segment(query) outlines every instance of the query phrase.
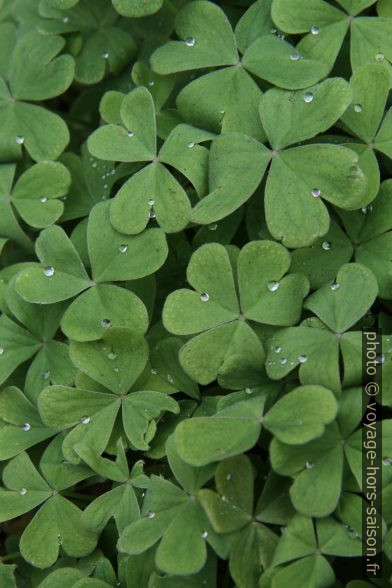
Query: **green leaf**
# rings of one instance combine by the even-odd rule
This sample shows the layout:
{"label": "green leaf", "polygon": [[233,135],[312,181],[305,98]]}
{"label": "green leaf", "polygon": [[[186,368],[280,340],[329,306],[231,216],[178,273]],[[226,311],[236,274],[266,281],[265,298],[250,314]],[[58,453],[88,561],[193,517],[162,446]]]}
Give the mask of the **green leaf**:
{"label": "green leaf", "polygon": [[22,297],[29,302],[49,304],[72,297],[89,287],[90,281],[76,250],[63,229],[58,226],[53,226],[42,231],[36,242],[36,253],[41,262],[42,266],[33,267],[22,271],[18,276],[15,283],[16,290]]}
{"label": "green leaf", "polygon": [[[262,145],[252,138],[239,133],[228,133],[221,136],[213,142],[210,153],[209,168],[209,185],[210,193],[202,199],[192,210],[190,220],[199,224],[206,224],[220,220],[236,210],[247,201],[260,183],[270,159],[270,152]],[[241,182],[237,181],[241,176]]]}
{"label": "green leaf", "polygon": [[14,371],[18,366],[33,356],[40,348],[41,344],[37,338],[32,335],[26,330],[11,320],[10,320],[4,313],[0,318],[0,337],[2,353],[0,355],[0,382],[3,383]]}
{"label": "green leaf", "polygon": [[271,145],[274,149],[279,150],[288,146],[311,138],[330,128],[343,114],[351,102],[352,96],[349,85],[342,78],[331,78],[307,90],[312,93],[313,99],[311,103],[304,101],[304,91],[286,92],[276,88],[270,90],[264,94],[260,102],[260,116]]}
{"label": "green leaf", "polygon": [[324,557],[320,555],[313,555],[297,561],[282,570],[272,578],[271,588],[283,588],[289,584],[295,585],[294,582],[306,588],[326,588],[334,583],[335,577],[332,567]]}
{"label": "green leaf", "polygon": [[270,431],[282,442],[292,445],[304,444],[322,435],[324,431],[324,426],[329,423],[336,417],[337,409],[337,404],[333,393],[326,388],[319,386],[302,386],[289,393],[276,402],[263,419],[263,425]]}
{"label": "green leaf", "polygon": [[[327,284],[311,295],[305,303],[306,308],[311,310],[332,330],[337,333],[343,333],[360,319],[372,305],[378,293],[378,287],[377,282],[372,272],[360,264],[344,264],[337,273],[336,280],[331,288],[331,284]],[[351,294],[354,290],[356,294],[354,300]]]}
{"label": "green leaf", "polygon": [[107,331],[99,341],[83,342],[71,341],[70,346],[70,356],[72,361],[78,369],[116,394],[125,394],[140,375],[144,368],[148,357],[148,346],[142,335],[125,328],[113,328]]}
{"label": "green leaf", "polygon": [[164,232],[160,229],[155,228],[149,229],[135,236],[127,236],[113,229],[110,223],[110,202],[105,202],[95,206],[90,215],[88,227],[88,246],[92,269],[93,279],[98,282],[109,281],[120,281],[138,279],[153,273],[159,269],[166,259],[168,250]]}
{"label": "green leaf", "polygon": [[392,23],[390,18],[378,17],[379,18],[359,17],[353,20],[351,27],[351,64],[354,71],[363,64],[369,63],[373,63],[380,53],[390,62],[392,61],[392,52],[389,40],[392,30]]}
{"label": "green leaf", "polygon": [[162,6],[163,0],[142,0],[112,0],[115,8],[121,15],[134,18],[137,17],[143,17],[154,13],[158,11]]}
{"label": "green leaf", "polygon": [[258,77],[276,86],[292,90],[306,88],[316,83],[327,75],[329,69],[327,65],[321,61],[300,55],[295,48],[285,41],[274,36],[269,35],[265,35],[254,41],[247,49],[243,57],[243,64],[245,68]]}
{"label": "green leaf", "polygon": [[177,232],[185,228],[188,223],[191,205],[185,191],[169,171],[161,163],[153,163],[132,176],[122,187],[117,194],[111,206],[110,216],[113,227],[120,232],[128,234],[137,234],[144,230],[150,219],[152,214],[155,214],[156,221],[163,230],[168,233]]}
{"label": "green leaf", "polygon": [[157,49],[152,56],[151,61],[152,68],[156,73],[165,74],[201,68],[231,65],[235,65],[238,61],[235,39],[229,23],[223,11],[217,6],[204,0],[198,0],[185,6],[178,14],[176,21],[176,34],[184,41],[172,41]]}
{"label": "green leaf", "polygon": [[101,338],[108,328],[116,327],[127,328],[144,336],[148,326],[148,317],[146,308],[140,299],[131,291],[111,284],[99,284],[79,296],[67,309],[62,318],[61,327],[65,335],[71,339],[78,341],[88,341]]}
{"label": "green leaf", "polygon": [[342,117],[342,121],[354,134],[367,143],[371,143],[374,139],[380,125],[381,120],[383,116],[390,85],[390,77],[387,70],[381,65],[377,64],[367,64],[356,69],[350,81],[353,93],[353,104]]}
{"label": "green leaf", "polygon": [[[345,209],[361,208],[367,202],[366,177],[358,165],[358,157],[353,151],[340,146],[319,144],[298,147],[281,152],[273,159],[267,181],[265,206],[268,229],[275,238],[281,240],[289,247],[302,247],[310,245],[318,238],[326,234],[329,227],[329,214],[322,200],[323,198],[335,205]],[[331,176],[331,168],[335,172]]]}

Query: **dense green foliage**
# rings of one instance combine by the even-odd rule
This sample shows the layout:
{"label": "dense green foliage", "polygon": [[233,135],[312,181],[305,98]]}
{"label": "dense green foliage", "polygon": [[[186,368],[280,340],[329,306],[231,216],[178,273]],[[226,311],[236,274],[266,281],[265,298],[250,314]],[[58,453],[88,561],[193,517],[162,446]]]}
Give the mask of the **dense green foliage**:
{"label": "dense green foliage", "polygon": [[[392,573],[392,241],[392,42],[392,0],[0,0],[0,437],[2,549],[0,563],[0,588],[231,588],[307,588],[387,586]],[[383,438],[383,519],[377,517],[384,536],[384,580],[361,581],[361,433],[362,407],[361,328],[374,325],[383,330]]]}

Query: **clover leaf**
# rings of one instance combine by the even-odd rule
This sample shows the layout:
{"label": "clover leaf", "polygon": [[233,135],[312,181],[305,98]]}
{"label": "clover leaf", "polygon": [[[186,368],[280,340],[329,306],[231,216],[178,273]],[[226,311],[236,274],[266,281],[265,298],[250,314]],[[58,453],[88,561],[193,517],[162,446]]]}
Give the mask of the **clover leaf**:
{"label": "clover leaf", "polygon": [[[132,17],[140,17],[155,13],[157,11],[162,7],[163,0],[140,0],[112,0],[114,8],[123,16]],[[48,4],[61,10],[64,10],[72,8],[78,4],[81,0],[46,0]]]}
{"label": "clover leaf", "polygon": [[[238,301],[232,266],[228,253],[221,244],[207,244],[199,248],[193,255],[187,269],[188,282],[195,290],[182,289],[170,294],[164,306],[163,319],[165,327],[171,332],[177,335],[201,334],[187,342],[180,351],[180,360],[185,370],[197,381],[204,384],[210,383],[224,370],[227,363],[233,361],[232,369],[238,369],[240,364],[256,369],[263,357],[263,346],[248,321],[277,325],[290,325],[298,321],[303,299],[309,288],[306,280],[301,274],[290,274],[284,277],[290,266],[290,255],[282,245],[268,241],[256,241],[245,246],[238,255],[237,268],[239,297]],[[195,356],[203,357],[203,363],[195,362]],[[287,305],[286,300],[290,295],[291,305]]]}
{"label": "clover leaf", "polygon": [[275,24],[286,33],[295,34],[307,33],[298,44],[298,50],[304,53],[309,58],[318,59],[326,64],[329,70],[332,68],[340,50],[346,34],[350,30],[350,58],[353,71],[362,65],[367,63],[382,62],[389,71],[388,62],[392,60],[389,39],[392,24],[389,18],[382,17],[360,16],[361,12],[369,6],[374,4],[373,0],[366,0],[358,2],[339,1],[345,12],[323,0],[306,0],[304,12],[298,5],[294,5],[288,0],[273,0],[271,12]]}
{"label": "clover leaf", "polygon": [[[305,303],[305,307],[312,311],[321,321],[290,328],[278,333],[271,338],[266,364],[266,371],[271,379],[281,379],[298,366],[300,382],[304,384],[317,383],[338,392],[341,388],[341,380],[347,385],[357,385],[361,372],[361,335],[358,331],[348,331],[369,309],[377,296],[378,288],[377,282],[372,272],[361,264],[352,263],[341,266],[334,282],[326,284],[309,296]],[[344,376],[340,375],[339,360],[339,349],[342,354],[345,368]],[[357,295],[353,301],[351,294],[352,288],[356,288]],[[320,365],[326,366],[321,370]]]}
{"label": "clover leaf", "polygon": [[8,38],[11,42],[6,45],[8,59],[0,72],[0,124],[3,129],[0,145],[0,161],[20,160],[23,145],[33,160],[38,161],[57,158],[65,148],[69,140],[69,133],[65,122],[56,114],[40,106],[30,103],[50,99],[62,93],[71,85],[74,74],[74,62],[70,55],[58,55],[65,45],[65,41],[60,36],[45,37],[36,32],[29,32],[16,42],[16,32],[13,24],[5,23],[0,26],[0,37],[3,41]]}
{"label": "clover leaf", "polygon": [[[195,492],[213,475],[213,470],[209,466],[195,470],[188,465],[183,463],[176,453],[175,447],[169,437],[167,444],[168,457],[174,473],[184,490],[172,483],[157,476],[152,475],[146,486],[146,494],[143,502],[142,513],[142,518],[125,528],[120,536],[119,543],[120,551],[132,554],[140,554],[159,542],[155,555],[156,565],[163,571],[169,574],[193,574],[198,572],[204,565],[207,555],[206,543],[215,542],[214,533],[199,503],[195,496]],[[177,546],[173,553],[173,545]]]}
{"label": "clover leaf", "polygon": [[[88,146],[91,153],[98,158],[127,162],[151,162],[128,180],[117,193],[111,208],[111,221],[115,229],[127,234],[136,234],[141,232],[151,219],[156,219],[159,225],[167,232],[176,232],[184,228],[189,220],[190,204],[187,194],[176,178],[163,164],[169,164],[185,175],[198,190],[204,183],[203,177],[206,172],[206,150],[197,144],[212,137],[207,132],[185,127],[177,127],[157,155],[156,150],[156,132],[155,111],[152,97],[147,88],[140,86],[123,98],[120,109],[122,127],[118,124],[108,124],[96,130],[88,140]],[[178,151],[179,143],[182,147],[182,155]],[[191,148],[195,155],[188,153]]]}
{"label": "clover leaf", "polygon": [[[147,315],[144,305],[132,292],[104,282],[130,280],[145,276],[155,271],[166,260],[167,248],[163,232],[156,228],[149,229],[137,236],[125,236],[114,230],[109,223],[109,202],[96,205],[90,216],[87,235],[93,282],[89,278],[78,254],[75,248],[62,228],[54,226],[43,231],[37,240],[36,251],[43,265],[22,271],[16,279],[16,287],[21,296],[30,302],[48,304],[73,297],[86,290],[68,309],[64,319],[64,332],[79,340],[86,340],[99,338],[109,326],[128,326],[138,331],[144,331],[147,327]],[[118,304],[126,304],[125,311]]]}
{"label": "clover leaf", "polygon": [[75,57],[75,80],[84,84],[94,84],[101,81],[107,73],[118,75],[133,57],[136,51],[136,46],[131,36],[124,30],[117,25],[118,15],[111,4],[104,0],[97,0],[92,4],[82,0],[74,7],[70,7],[64,17],[63,7],[54,7],[46,1],[40,3],[40,14],[44,19],[38,24],[38,31],[44,34],[57,35],[81,34],[81,46]]}
{"label": "clover leaf", "polygon": [[[3,481],[5,486],[0,493],[1,515],[2,521],[14,518],[42,505],[25,529],[20,540],[20,549],[23,557],[37,567],[46,568],[52,565],[57,559],[60,547],[70,556],[78,557],[92,553],[97,541],[96,535],[84,529],[80,523],[81,511],[75,505],[60,493],[80,480],[91,476],[92,472],[84,466],[79,467],[69,466],[57,460],[61,457],[59,453],[61,439],[57,437],[42,455],[40,466],[43,475],[37,470],[26,453],[22,453],[7,464],[3,472]],[[56,461],[57,477],[53,475],[50,462],[53,457]],[[44,537],[45,541],[40,540]]]}
{"label": "clover leaf", "polygon": [[178,413],[179,409],[176,402],[166,394],[156,391],[139,389],[137,380],[145,368],[148,355],[148,348],[143,336],[128,329],[112,328],[99,341],[85,342],[70,342],[70,357],[75,366],[90,378],[102,386],[104,391],[60,386],[49,387],[43,390],[39,398],[39,411],[45,424],[55,430],[63,430],[75,427],[69,434],[71,444],[92,445],[96,451],[102,454],[108,443],[118,413],[121,409],[124,432],[132,447],[141,450],[147,450],[156,430],[155,420],[165,411]]}

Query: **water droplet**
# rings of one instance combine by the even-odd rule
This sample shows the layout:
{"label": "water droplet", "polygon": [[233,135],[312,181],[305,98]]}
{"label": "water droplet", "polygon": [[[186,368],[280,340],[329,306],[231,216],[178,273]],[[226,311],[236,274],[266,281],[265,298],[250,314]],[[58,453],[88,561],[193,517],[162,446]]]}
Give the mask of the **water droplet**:
{"label": "water droplet", "polygon": [[151,198],[148,200],[149,207],[150,206],[154,206],[155,204],[155,200]]}
{"label": "water droplet", "polygon": [[286,533],[287,529],[287,527],[280,527],[281,534],[282,534]]}
{"label": "water droplet", "polygon": [[313,93],[309,92],[305,92],[303,98],[306,104],[307,103],[311,103],[313,101],[314,97]]}
{"label": "water droplet", "polygon": [[68,16],[64,16],[62,19],[62,21],[65,25],[66,24],[69,22],[69,18]]}
{"label": "water droplet", "polygon": [[27,489],[26,488],[22,488],[19,490],[19,494],[23,496],[26,495],[27,491]]}
{"label": "water droplet", "polygon": [[218,225],[216,224],[218,223],[213,223],[209,225],[208,224],[208,229],[212,231],[215,231],[216,230]]}
{"label": "water droplet", "polygon": [[387,466],[392,465],[392,458],[391,458],[387,456],[385,456],[382,461],[384,463],[382,464]]}
{"label": "water droplet", "polygon": [[208,533],[207,531],[203,531],[201,535],[203,539],[206,539],[208,537]]}
{"label": "water droplet", "polygon": [[225,114],[225,110],[224,109],[220,109],[219,112],[219,114],[223,116]]}
{"label": "water droplet", "polygon": [[275,281],[268,283],[268,290],[272,292],[274,292],[278,290],[280,286],[280,283],[276,281]]}
{"label": "water droplet", "polygon": [[106,52],[103,52],[101,56],[102,56],[103,59],[108,59],[109,57],[109,52],[105,51]]}
{"label": "water droplet", "polygon": [[295,422],[295,423],[297,426],[301,426],[303,423],[302,419],[298,418],[297,418]]}
{"label": "water droplet", "polygon": [[267,363],[268,366],[272,366],[275,365],[275,362],[271,360],[268,360]]}
{"label": "water droplet", "polygon": [[365,214],[366,214],[372,211],[373,207],[372,204],[370,204],[366,206],[361,209],[362,213]]}
{"label": "water droplet", "polygon": [[43,374],[43,378],[44,380],[48,380],[49,379],[51,374],[50,370],[45,370]]}
{"label": "water droplet", "polygon": [[6,350],[2,347],[0,347],[0,355],[3,355],[5,351]]}
{"label": "water droplet", "polygon": [[55,271],[53,267],[51,266],[47,266],[49,267],[44,268],[43,272],[46,277],[52,277],[55,273]]}
{"label": "water droplet", "polygon": [[97,162],[93,162],[92,165],[93,168],[97,168],[97,164],[98,166]]}
{"label": "water droplet", "polygon": [[329,241],[324,241],[322,244],[322,249],[326,251],[329,251],[331,249],[332,245]]}
{"label": "water droplet", "polygon": [[91,419],[89,418],[91,417],[85,416],[87,417],[82,417],[81,422],[81,423],[85,425],[89,424]]}
{"label": "water droplet", "polygon": [[40,200],[41,203],[45,203],[47,201],[47,197],[45,196],[41,196],[39,200]]}
{"label": "water droplet", "polygon": [[196,144],[192,141],[191,141],[187,143],[187,147],[189,148],[193,148],[195,145]]}
{"label": "water droplet", "polygon": [[349,538],[354,539],[358,538],[358,534],[355,530],[355,529],[349,526],[347,526],[347,531]]}
{"label": "water droplet", "polygon": [[193,47],[195,45],[196,41],[194,37],[190,37],[185,40],[185,45],[189,47]]}
{"label": "water droplet", "polygon": [[171,384],[175,383],[174,382],[174,381],[173,377],[169,374],[168,373],[167,378],[168,382]]}
{"label": "water droplet", "polygon": [[380,355],[382,356],[377,356],[376,359],[376,363],[379,365],[383,365],[385,362],[385,355]]}
{"label": "water droplet", "polygon": [[281,358],[280,361],[280,363],[283,367],[287,362],[287,358]]}
{"label": "water droplet", "polygon": [[155,375],[157,374],[157,370],[153,368],[150,369],[151,374]]}
{"label": "water droplet", "polygon": [[230,481],[232,479],[232,475],[231,473],[227,474],[226,479],[226,480]]}
{"label": "water droplet", "polygon": [[252,394],[252,389],[248,387],[244,389],[245,393],[249,395]]}
{"label": "water droplet", "polygon": [[16,143],[20,145],[22,145],[24,143],[25,139],[24,137],[19,135],[19,136],[16,137]]}
{"label": "water droplet", "polygon": [[312,469],[314,466],[314,464],[310,462],[306,462],[305,466],[307,470],[308,469]]}
{"label": "water droplet", "polygon": [[116,373],[120,372],[119,371],[119,368],[117,367],[115,367],[113,371]]}
{"label": "water droplet", "polygon": [[375,56],[375,60],[378,62],[380,62],[384,61],[385,57],[383,53],[377,53]]}
{"label": "water droplet", "polygon": [[111,323],[110,319],[104,318],[101,322],[101,326],[104,328],[108,328],[109,327]]}
{"label": "water droplet", "polygon": [[23,426],[23,428],[22,426],[23,431],[27,432],[30,431],[31,427],[30,423],[28,423],[26,422]]}
{"label": "water droplet", "polygon": [[121,244],[119,247],[119,252],[122,253],[126,253],[128,250],[128,245],[124,244]]}
{"label": "water droplet", "polygon": [[290,60],[295,61],[299,60],[301,57],[299,53],[295,52],[291,54],[290,55]]}
{"label": "water droplet", "polygon": [[149,519],[153,519],[155,517],[155,513],[151,511],[149,511],[146,513],[146,517]]}
{"label": "water droplet", "polygon": [[282,351],[282,347],[281,346],[277,346],[277,348],[276,346],[274,350],[275,352],[276,353],[280,353]]}
{"label": "water droplet", "polygon": [[300,363],[302,364],[307,362],[308,361],[308,357],[304,354],[300,355],[298,357],[299,364]]}
{"label": "water droplet", "polygon": [[150,219],[154,219],[156,218],[156,214],[154,210],[150,210],[149,213],[149,217]]}
{"label": "water droplet", "polygon": [[117,358],[117,354],[111,351],[107,354],[107,358],[110,360],[115,360]]}
{"label": "water droplet", "polygon": [[316,198],[320,197],[321,193],[321,190],[317,188],[313,188],[311,192],[312,196]]}
{"label": "water droplet", "polygon": [[334,282],[331,286],[331,290],[333,291],[337,291],[340,287],[340,284],[336,282]]}
{"label": "water droplet", "polygon": [[127,133],[128,137],[133,137],[134,135],[135,134],[131,131],[128,131]]}
{"label": "water droplet", "polygon": [[316,26],[312,26],[310,30],[311,34],[314,35],[318,35],[319,33],[319,28]]}
{"label": "water droplet", "polygon": [[207,302],[209,299],[209,294],[205,292],[203,292],[200,296],[201,301],[203,302]]}
{"label": "water droplet", "polygon": [[148,86],[152,87],[153,85],[154,87],[155,83],[153,80],[149,80],[148,82]]}
{"label": "water droplet", "polygon": [[362,112],[362,105],[358,104],[355,104],[353,107],[355,112],[359,113]]}

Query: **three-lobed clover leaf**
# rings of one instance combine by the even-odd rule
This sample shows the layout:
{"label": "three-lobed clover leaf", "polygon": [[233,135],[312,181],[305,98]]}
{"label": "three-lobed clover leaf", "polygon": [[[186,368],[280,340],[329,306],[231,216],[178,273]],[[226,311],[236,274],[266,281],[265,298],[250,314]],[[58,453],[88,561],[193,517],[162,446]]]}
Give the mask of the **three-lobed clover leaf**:
{"label": "three-lobed clover leaf", "polygon": [[220,540],[214,532],[195,495],[198,489],[213,476],[213,467],[194,468],[182,461],[176,450],[171,436],[166,443],[167,454],[170,466],[181,487],[153,474],[146,485],[146,493],[143,503],[141,518],[124,529],[120,536],[118,546],[120,551],[133,555],[140,554],[159,542],[155,555],[155,561],[158,568],[166,573],[180,575],[196,574],[204,566],[207,556],[206,542],[219,547]]}
{"label": "three-lobed clover leaf", "polygon": [[67,194],[71,181],[70,175],[65,166],[60,163],[51,161],[42,161],[30,167],[15,180],[16,170],[16,164],[0,164],[0,234],[14,241],[23,248],[30,247],[29,239],[17,221],[18,216],[31,227],[39,229],[50,225],[57,221],[63,213],[64,205],[61,199]]}
{"label": "three-lobed clover leaf", "polygon": [[309,58],[317,59],[325,64],[330,72],[336,60],[346,35],[350,30],[350,59],[353,72],[363,64],[380,62],[390,71],[390,61],[392,61],[392,53],[389,40],[392,32],[392,22],[389,17],[360,16],[365,9],[374,4],[376,0],[362,0],[355,2],[348,0],[339,0],[342,10],[323,0],[306,0],[300,5],[294,4],[289,0],[273,0],[271,11],[272,17],[276,25],[285,33],[300,34],[307,33],[297,45],[297,49]]}
{"label": "three-lobed clover leaf", "polygon": [[141,300],[129,290],[107,282],[137,279],[153,273],[164,263],[167,253],[167,246],[163,232],[157,228],[151,228],[136,236],[126,236],[114,230],[109,221],[109,201],[96,205],[90,215],[87,230],[88,251],[91,264],[92,281],[89,277],[74,246],[62,228],[58,226],[52,226],[42,232],[36,242],[36,251],[42,265],[23,270],[16,278],[16,289],[24,299],[34,303],[47,304],[68,299],[82,293],[70,306],[64,316],[62,326],[66,335],[77,340],[87,340],[98,339],[110,326],[129,327],[139,332],[145,332],[148,324],[147,312]]}
{"label": "three-lobed clover leaf", "polygon": [[111,124],[105,125],[95,131],[88,140],[88,148],[93,155],[101,159],[128,162],[151,162],[132,176],[120,189],[114,198],[111,208],[111,221],[115,229],[129,235],[140,233],[152,218],[167,232],[178,232],[188,224],[190,212],[190,202],[186,192],[177,179],[164,164],[172,166],[183,174],[202,195],[207,171],[207,150],[196,143],[211,139],[212,135],[206,131],[180,126],[175,129],[164,144],[157,155],[156,124],[153,98],[147,88],[142,86],[123,97],[120,109],[121,124]]}
{"label": "three-lobed clover leaf", "polygon": [[[165,393],[139,387],[139,377],[145,368],[148,357],[148,346],[142,335],[125,328],[111,328],[99,341],[83,342],[70,341],[70,357],[75,366],[84,374],[93,380],[91,388],[56,386],[52,386],[43,390],[38,401],[39,410],[44,423],[54,430],[64,430],[73,428],[68,435],[69,445],[73,446],[73,452],[80,453],[79,448],[91,445],[99,455],[106,449],[119,411],[121,411],[124,432],[132,447],[141,450],[147,450],[156,430],[156,419],[165,411],[179,413],[177,402]],[[93,382],[99,382],[98,392]]]}
{"label": "three-lobed clover leaf", "polygon": [[21,453],[7,464],[3,471],[3,481],[5,488],[0,490],[1,521],[17,517],[41,506],[25,529],[20,539],[20,551],[25,560],[39,568],[47,568],[54,564],[58,558],[60,547],[71,557],[81,557],[92,552],[97,542],[97,535],[85,529],[81,523],[81,510],[60,493],[80,481],[92,476],[93,472],[85,466],[71,466],[64,463],[61,451],[61,437],[56,437],[43,453],[40,462],[41,475],[25,452]]}
{"label": "three-lobed clover leaf", "polygon": [[[349,263],[340,267],[334,282],[325,284],[306,299],[304,306],[315,314],[319,319],[311,319],[298,326],[279,331],[270,339],[265,370],[270,378],[279,380],[300,365],[299,378],[302,384],[319,384],[338,392],[342,385],[358,385],[361,380],[361,332],[348,330],[362,318],[374,302],[378,292],[378,286],[374,274],[366,267],[358,263]],[[340,352],[343,356],[344,372],[340,374]],[[356,294],[354,299],[352,295],[354,290]]]}
{"label": "three-lobed clover leaf", "polygon": [[193,254],[187,269],[187,280],[194,290],[182,289],[171,293],[166,300],[163,312],[163,321],[167,330],[177,335],[198,335],[186,343],[180,351],[180,361],[186,372],[199,383],[208,384],[227,369],[231,371],[246,369],[259,373],[264,354],[262,343],[250,325],[248,321],[271,325],[292,325],[299,321],[303,299],[308,292],[308,281],[300,274],[286,274],[290,267],[290,254],[282,245],[269,241],[256,241],[248,244],[239,252],[235,251],[232,259],[224,246],[214,243],[204,245]]}
{"label": "three-lobed clover leaf", "polygon": [[0,161],[12,161],[20,159],[23,146],[34,161],[39,161],[58,158],[69,141],[69,132],[66,124],[58,115],[38,105],[30,103],[49,99],[63,93],[71,85],[74,75],[74,61],[70,55],[59,55],[66,43],[60,36],[46,37],[36,32],[28,32],[16,42],[16,29],[12,23],[2,23],[0,27],[0,38],[5,47],[5,59],[1,61],[0,74],[0,125],[3,130],[0,141]]}
{"label": "three-lobed clover leaf", "polygon": [[56,8],[46,0],[40,3],[39,10],[43,18],[37,27],[40,33],[52,35],[73,35],[79,33],[81,37],[81,46],[75,56],[75,80],[84,84],[95,84],[101,81],[107,73],[117,75],[130,63],[136,52],[136,45],[132,37],[117,24],[118,14],[107,0],[95,0],[93,4],[85,0],[80,0],[75,7],[69,7],[64,17],[63,7]]}

